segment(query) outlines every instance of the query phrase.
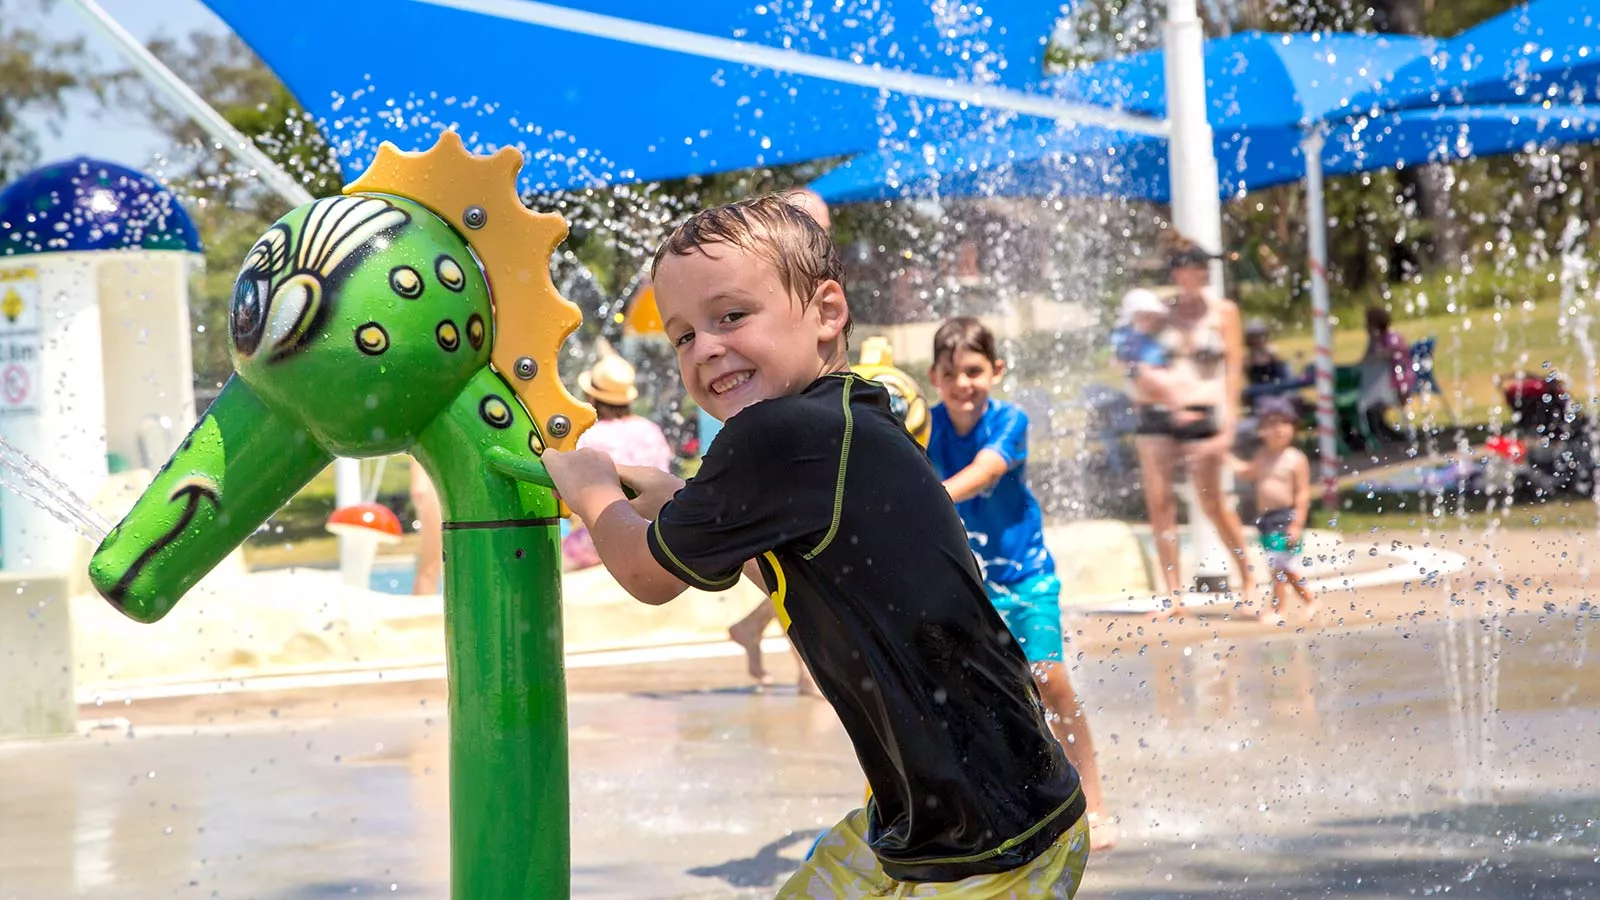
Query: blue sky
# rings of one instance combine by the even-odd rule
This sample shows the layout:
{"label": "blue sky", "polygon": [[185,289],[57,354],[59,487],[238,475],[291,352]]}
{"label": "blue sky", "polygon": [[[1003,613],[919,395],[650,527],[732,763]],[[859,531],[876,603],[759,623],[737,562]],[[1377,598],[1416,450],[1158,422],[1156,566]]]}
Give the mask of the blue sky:
{"label": "blue sky", "polygon": [[[78,155],[90,155],[139,168],[149,168],[155,154],[168,148],[168,141],[151,127],[145,117],[130,111],[110,111],[96,114],[88,103],[74,102],[65,118],[59,121],[61,133],[55,136],[40,128],[41,162]],[[99,4],[140,40],[147,41],[158,35],[184,36],[198,29],[224,32],[228,28],[198,0],[99,0]],[[42,30],[61,39],[84,35],[89,45],[107,65],[126,66],[126,62],[112,42],[86,20],[70,0],[58,0],[53,11],[44,20]]]}

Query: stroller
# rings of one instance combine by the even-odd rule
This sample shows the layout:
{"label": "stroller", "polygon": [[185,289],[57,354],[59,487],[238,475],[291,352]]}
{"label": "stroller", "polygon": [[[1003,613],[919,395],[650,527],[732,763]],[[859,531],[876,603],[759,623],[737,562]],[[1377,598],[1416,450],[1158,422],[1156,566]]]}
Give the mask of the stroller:
{"label": "stroller", "polygon": [[1562,495],[1591,496],[1595,485],[1594,429],[1581,404],[1575,402],[1563,380],[1556,373],[1544,378],[1522,376],[1508,378],[1503,388],[1505,402],[1512,415],[1512,424],[1503,440],[1496,442],[1497,453],[1521,464],[1514,474],[1518,493],[1531,493],[1534,499],[1546,499]]}

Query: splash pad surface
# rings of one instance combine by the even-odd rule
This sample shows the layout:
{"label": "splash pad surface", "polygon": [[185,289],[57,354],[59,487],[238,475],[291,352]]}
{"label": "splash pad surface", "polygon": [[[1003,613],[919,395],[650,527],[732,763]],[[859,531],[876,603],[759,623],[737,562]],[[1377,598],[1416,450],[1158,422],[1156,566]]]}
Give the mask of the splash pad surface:
{"label": "splash pad surface", "polygon": [[[1073,678],[1097,715],[1109,799],[1121,812],[1119,847],[1094,859],[1081,898],[1147,896],[1153,881],[1169,897],[1321,895],[1407,896],[1423,880],[1481,900],[1525,897],[1529,882],[1595,892],[1592,772],[1585,744],[1600,716],[1590,632],[1600,621],[1585,600],[1583,563],[1558,557],[1570,535],[1512,531],[1473,555],[1457,577],[1328,593],[1335,616],[1305,633],[1215,620],[1155,621],[1148,615],[1077,614],[1068,619],[1081,658]],[[0,850],[8,888],[27,899],[156,895],[190,884],[276,896],[364,893],[436,898],[447,885],[444,683],[435,680],[316,691],[292,690],[108,703],[82,712],[105,723],[82,740],[0,745],[0,816],[23,827]],[[844,737],[825,706],[782,690],[750,694],[740,658],[726,657],[570,669],[574,891],[580,895],[648,900],[767,897],[815,836],[859,799],[860,779]],[[1450,597],[1481,580],[1516,638],[1498,671],[1498,714],[1473,731],[1492,674],[1483,663],[1445,665],[1480,628]],[[1467,532],[1415,536],[1415,545],[1457,546]]]}
{"label": "splash pad surface", "polygon": [[[264,690],[274,684],[338,687],[397,677],[428,679],[443,677],[444,605],[440,595],[414,597],[387,584],[366,589],[348,587],[333,570],[303,569],[220,573],[203,582],[157,633],[123,619],[90,594],[73,598],[78,695],[82,703],[154,696],[191,696],[239,689]],[[665,607],[646,607],[629,597],[601,567],[566,574],[561,581],[567,660],[616,659],[693,660],[736,649],[726,641],[727,628],[759,600],[759,592],[745,583],[725,593],[689,592]],[[1069,621],[1082,614],[1150,614],[1164,608],[1151,582],[1153,553],[1147,529],[1105,520],[1048,529],[1046,535],[1068,588],[1061,599]],[[1306,573],[1316,590],[1337,593],[1449,577],[1469,564],[1458,552],[1442,547],[1340,540],[1332,533],[1312,532],[1308,537]],[[373,581],[396,581],[409,571],[410,559],[382,560]],[[1196,612],[1218,621],[1233,614],[1232,607],[1195,596]]]}

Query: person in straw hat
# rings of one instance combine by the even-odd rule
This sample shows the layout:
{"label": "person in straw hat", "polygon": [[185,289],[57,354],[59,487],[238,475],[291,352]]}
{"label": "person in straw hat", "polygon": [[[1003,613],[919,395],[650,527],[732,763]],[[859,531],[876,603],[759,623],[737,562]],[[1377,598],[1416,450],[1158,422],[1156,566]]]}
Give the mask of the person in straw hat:
{"label": "person in straw hat", "polygon": [[[648,419],[633,413],[632,404],[638,397],[635,368],[622,357],[603,349],[599,360],[578,378],[579,389],[597,410],[597,422],[579,438],[578,447],[598,449],[609,455],[618,465],[650,467],[669,472],[673,454],[661,428]],[[587,529],[579,525],[563,541],[564,568],[570,570],[591,567],[600,562]]]}

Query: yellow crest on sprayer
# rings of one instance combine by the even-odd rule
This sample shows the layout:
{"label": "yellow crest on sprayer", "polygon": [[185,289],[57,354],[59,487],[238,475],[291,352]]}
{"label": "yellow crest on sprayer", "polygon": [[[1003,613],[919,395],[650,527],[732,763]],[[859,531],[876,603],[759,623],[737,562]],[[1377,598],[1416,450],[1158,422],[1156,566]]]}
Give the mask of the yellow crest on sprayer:
{"label": "yellow crest on sprayer", "polygon": [[557,292],[550,275],[549,260],[567,232],[566,220],[555,214],[534,212],[523,205],[515,188],[524,156],[509,146],[487,156],[471,154],[455,131],[445,131],[428,151],[406,152],[385,141],[368,169],[345,189],[346,194],[369,193],[389,194],[411,199],[452,225],[472,248],[484,270],[494,309],[494,331],[490,362],[512,388],[538,426],[547,445],[563,451],[573,449],[580,434],[596,421],[593,408],[574,397],[559,380],[558,354],[567,337],[581,324],[581,310]]}

